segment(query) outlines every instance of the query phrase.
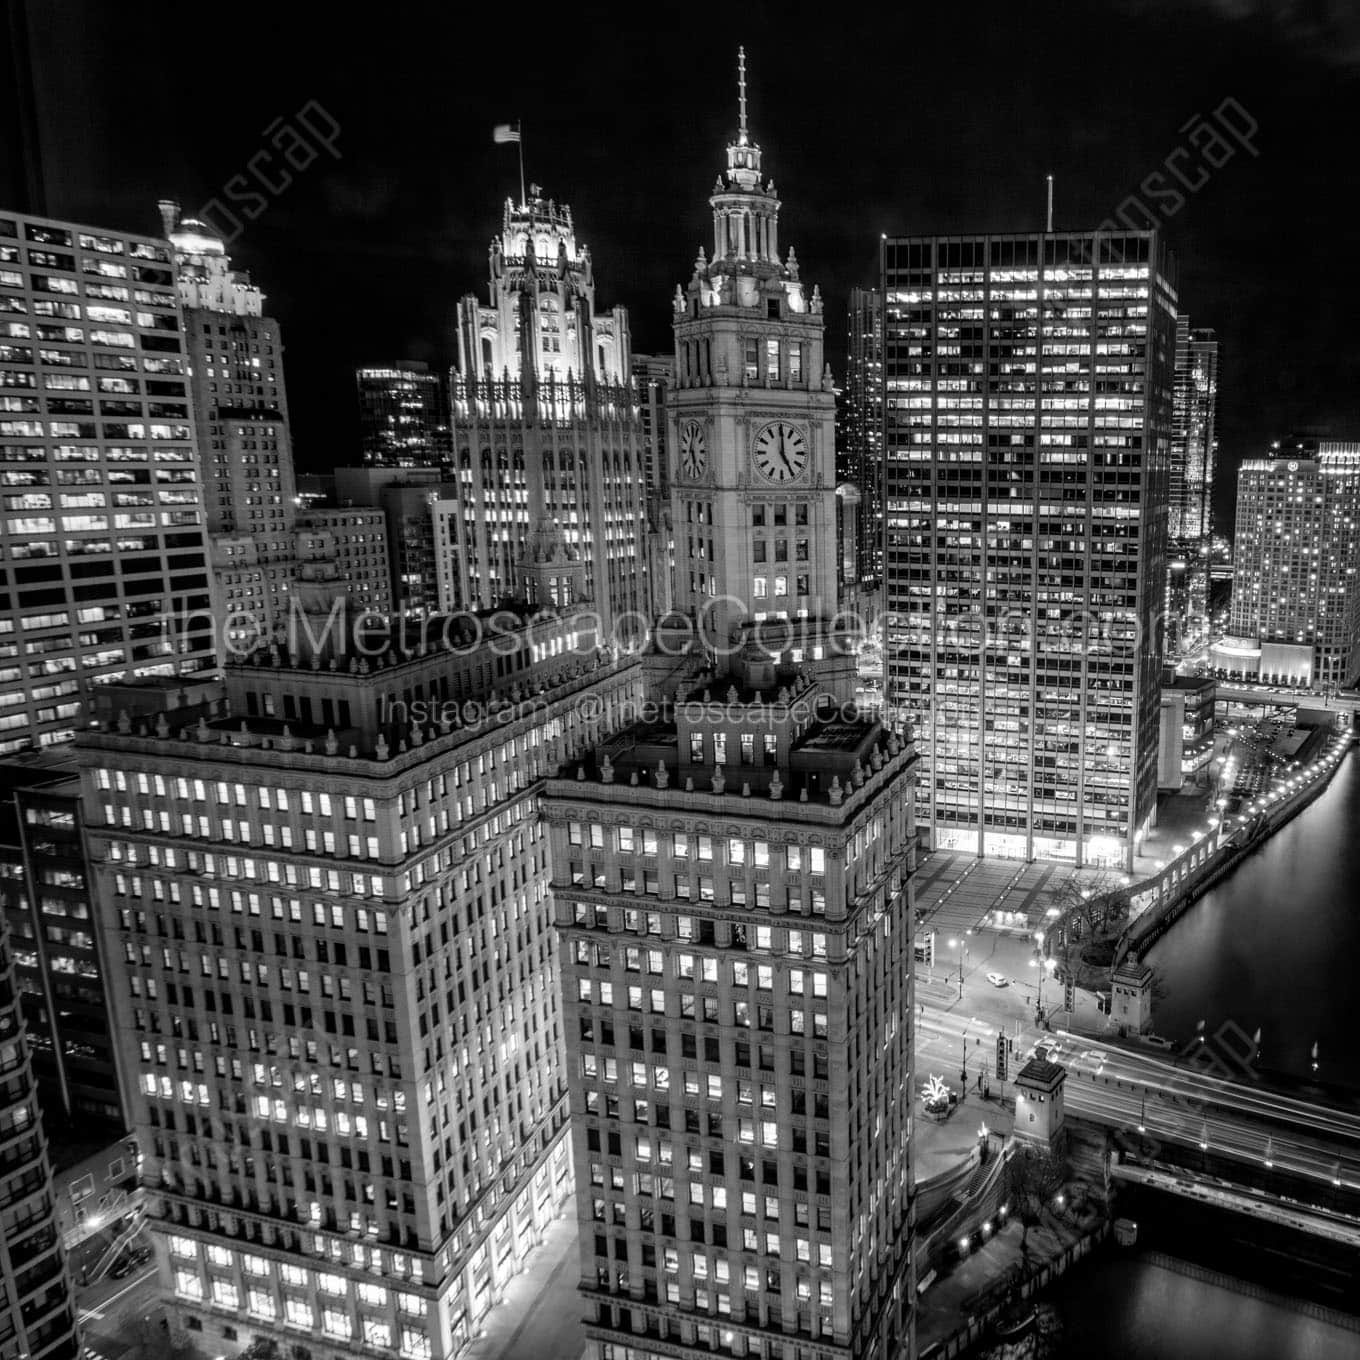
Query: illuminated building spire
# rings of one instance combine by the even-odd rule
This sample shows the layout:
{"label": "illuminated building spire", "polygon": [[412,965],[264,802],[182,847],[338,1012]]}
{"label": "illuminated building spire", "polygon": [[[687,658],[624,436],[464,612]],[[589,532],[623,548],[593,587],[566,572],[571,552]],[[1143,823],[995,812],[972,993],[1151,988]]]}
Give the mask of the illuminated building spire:
{"label": "illuminated building spire", "polygon": [[747,123],[746,76],[744,46],[739,46],[738,62],[739,90],[739,144],[745,145],[748,141]]}

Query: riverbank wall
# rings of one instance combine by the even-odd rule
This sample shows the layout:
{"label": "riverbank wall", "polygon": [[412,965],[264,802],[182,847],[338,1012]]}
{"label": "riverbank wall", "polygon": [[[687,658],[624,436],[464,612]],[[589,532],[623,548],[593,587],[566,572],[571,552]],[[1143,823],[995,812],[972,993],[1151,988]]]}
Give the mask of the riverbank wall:
{"label": "riverbank wall", "polygon": [[1117,943],[1112,967],[1117,967],[1130,952],[1141,955],[1197,900],[1325,791],[1347,750],[1355,745],[1358,737],[1353,733],[1337,735],[1339,746],[1318,757],[1325,765],[1315,776],[1216,845],[1206,839],[1157,874],[1132,886],[1129,893],[1134,915]]}
{"label": "riverbank wall", "polygon": [[1074,1265],[1083,1260],[1110,1235],[1111,1225],[1107,1219],[1056,1255],[1036,1264],[1019,1278],[1001,1281],[985,1300],[981,1300],[977,1308],[970,1310],[967,1321],[949,1334],[928,1344],[919,1350],[920,1360],[948,1360],[963,1355],[987,1334],[1006,1310],[1031,1297],[1061,1277]]}

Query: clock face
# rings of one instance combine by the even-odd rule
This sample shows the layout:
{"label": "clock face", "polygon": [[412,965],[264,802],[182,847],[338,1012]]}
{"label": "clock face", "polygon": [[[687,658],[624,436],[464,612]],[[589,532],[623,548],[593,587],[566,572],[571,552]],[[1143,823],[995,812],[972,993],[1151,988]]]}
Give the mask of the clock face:
{"label": "clock face", "polygon": [[680,461],[683,472],[690,477],[697,477],[704,471],[706,464],[706,442],[703,428],[698,422],[688,421],[682,429],[680,439]]}
{"label": "clock face", "polygon": [[769,424],[760,430],[753,446],[753,459],[756,467],[763,477],[775,483],[788,483],[799,477],[807,465],[808,447],[806,436],[797,426],[782,421]]}

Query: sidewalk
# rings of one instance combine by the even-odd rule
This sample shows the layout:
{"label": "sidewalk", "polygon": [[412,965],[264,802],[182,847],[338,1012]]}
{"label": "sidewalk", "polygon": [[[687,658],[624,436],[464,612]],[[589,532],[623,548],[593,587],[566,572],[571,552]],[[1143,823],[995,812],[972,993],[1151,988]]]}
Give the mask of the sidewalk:
{"label": "sidewalk", "polygon": [[1008,1275],[1017,1280],[1026,1273],[1035,1273],[1082,1238],[1084,1230],[1075,1223],[1046,1213],[1041,1224],[1029,1230],[1026,1251],[1021,1252],[1022,1225],[1014,1220],[988,1235],[944,1275],[937,1279],[917,1298],[917,1349],[924,1353],[932,1344],[953,1334],[984,1307]]}
{"label": "sidewalk", "polygon": [[585,1306],[576,1292],[580,1278],[577,1223],[572,1202],[566,1212],[550,1225],[541,1244],[529,1255],[522,1271],[509,1283],[501,1300],[489,1310],[483,1329],[465,1354],[472,1360],[580,1360],[586,1347],[582,1317]]}

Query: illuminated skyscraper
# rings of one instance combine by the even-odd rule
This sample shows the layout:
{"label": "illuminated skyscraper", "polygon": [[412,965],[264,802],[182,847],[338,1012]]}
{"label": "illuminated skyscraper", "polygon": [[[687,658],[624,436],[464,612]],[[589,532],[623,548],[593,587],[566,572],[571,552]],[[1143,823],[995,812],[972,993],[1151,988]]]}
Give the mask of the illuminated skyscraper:
{"label": "illuminated skyscraper", "polygon": [[108,987],[95,936],[79,812],[79,772],[72,747],[34,759],[30,754],[0,761],[0,912],[9,927],[15,981],[21,992],[35,1075],[39,1081],[47,1131],[84,1143],[104,1125],[112,1135],[124,1129],[107,995]]}
{"label": "illuminated skyscraper", "polygon": [[1217,450],[1215,427],[1218,377],[1218,342],[1212,329],[1191,329],[1186,315],[1177,318],[1175,379],[1169,484],[1168,535],[1167,651],[1184,651],[1206,641],[1208,601],[1208,579],[1213,528],[1212,496]]}
{"label": "illuminated skyscraper", "polygon": [[26,1360],[75,1360],[80,1351],[73,1295],[57,1221],[52,1178],[20,1003],[12,967],[10,938],[4,922],[0,919],[0,1150],[0,1302],[0,1352]]}
{"label": "illuminated skyscraper", "polygon": [[1159,238],[1147,231],[894,239],[884,241],[887,543],[885,567],[886,655],[889,702],[913,724],[922,759],[917,815],[934,846],[982,854],[1126,864],[1155,815],[1161,638],[1176,297]]}
{"label": "illuminated skyscraper", "polygon": [[95,687],[103,681],[190,674],[215,664],[203,506],[186,369],[186,351],[173,261],[165,242],[85,226],[0,213],[0,446],[7,482],[0,527],[0,752],[69,740],[81,727]]}
{"label": "illuminated skyscraper", "polygon": [[442,378],[429,372],[426,364],[417,360],[391,364],[359,367],[356,371],[362,457],[364,464],[392,468],[438,468],[448,466],[449,441],[447,392]]}
{"label": "illuminated skyscraper", "polygon": [[263,312],[264,295],[247,274],[233,269],[221,237],[203,222],[180,218],[178,204],[166,199],[158,206],[176,263],[214,581],[216,611],[224,637],[254,636],[287,614],[295,573],[295,485],[279,323]]}
{"label": "illuminated skyscraper", "polygon": [[632,381],[627,311],[597,312],[590,249],[577,241],[570,209],[544,197],[535,184],[526,202],[505,204],[502,232],[490,244],[490,306],[464,297],[458,311],[458,369],[452,380],[452,448],[461,512],[457,535],[462,576],[457,595],[468,608],[490,607],[508,598],[553,605],[589,600],[609,628],[637,635],[653,611],[646,497],[647,446],[636,387]]}
{"label": "illuminated skyscraper", "polygon": [[912,979],[915,754],[910,742],[844,708],[854,675],[787,640],[800,608],[812,639],[824,638],[819,611],[835,599],[832,393],[821,363],[821,309],[777,251],[777,201],[745,123],[744,58],[740,125],[712,200],[716,246],[674,304],[677,369],[670,474],[682,571],[678,593],[695,623],[706,601],[719,600],[717,634],[738,646],[677,666],[675,651],[647,659],[656,714],[568,762],[544,787],[567,1041],[583,1297],[592,1360],[738,1355],[757,1360],[892,1360],[913,1354]]}
{"label": "illuminated skyscraper", "polygon": [[1332,686],[1353,684],[1360,672],[1360,444],[1321,441],[1310,457],[1306,451],[1244,462],[1239,470],[1229,636],[1213,649],[1212,658],[1220,669],[1266,680]]}
{"label": "illuminated skyscraper", "polygon": [[851,289],[848,313],[847,373],[841,434],[841,474],[855,485],[860,495],[856,541],[853,548],[859,580],[882,580],[883,501],[882,496],[883,463],[882,452],[882,294],[879,289]]}
{"label": "illuminated skyscraper", "polygon": [[114,723],[82,739],[82,793],[100,929],[120,972],[110,997],[162,1285],[175,1316],[214,1353],[246,1331],[315,1353],[441,1360],[460,1354],[572,1190],[557,969],[537,800],[541,775],[608,735],[640,701],[639,661],[601,658],[591,616],[566,611],[489,626],[480,643],[411,625],[399,641],[328,629],[317,646],[301,631],[286,651],[268,648],[226,666],[226,700]]}

